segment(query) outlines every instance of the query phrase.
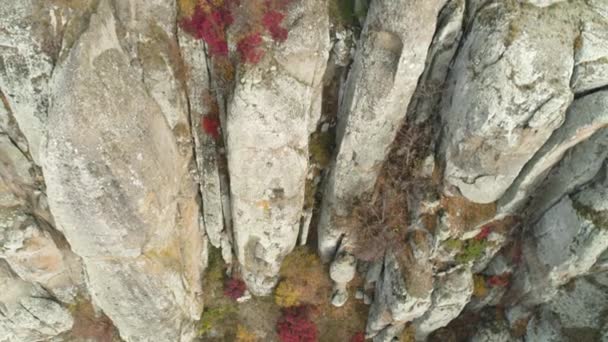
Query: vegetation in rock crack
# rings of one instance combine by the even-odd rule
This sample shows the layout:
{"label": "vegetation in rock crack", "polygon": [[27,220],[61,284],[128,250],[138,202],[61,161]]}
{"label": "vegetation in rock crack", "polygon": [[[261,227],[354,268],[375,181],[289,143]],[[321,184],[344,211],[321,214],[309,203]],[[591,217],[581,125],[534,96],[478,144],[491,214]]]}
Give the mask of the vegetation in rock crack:
{"label": "vegetation in rock crack", "polygon": [[218,59],[228,59],[233,44],[240,62],[251,64],[258,64],[265,53],[262,35],[266,33],[276,42],[284,42],[288,37],[288,30],[283,26],[289,7],[294,0],[199,0],[194,2],[182,1],[182,16],[181,27],[197,39],[205,41],[211,56]]}

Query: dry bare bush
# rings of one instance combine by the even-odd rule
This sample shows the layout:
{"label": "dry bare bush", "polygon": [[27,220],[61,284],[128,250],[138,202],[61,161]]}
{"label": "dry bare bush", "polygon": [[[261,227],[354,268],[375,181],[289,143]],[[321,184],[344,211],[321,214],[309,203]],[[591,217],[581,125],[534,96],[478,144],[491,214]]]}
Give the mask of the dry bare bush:
{"label": "dry bare bush", "polygon": [[433,192],[430,178],[421,178],[418,172],[422,166],[425,158],[432,153],[432,123],[428,122],[418,125],[408,122],[402,126],[383,166],[372,193],[353,202],[351,213],[348,217],[339,217],[337,224],[350,228],[354,238],[354,254],[360,259],[370,261],[380,259],[387,250],[402,252],[407,241],[407,231],[410,224],[410,205],[417,205],[418,200],[414,200],[413,196],[422,195]]}

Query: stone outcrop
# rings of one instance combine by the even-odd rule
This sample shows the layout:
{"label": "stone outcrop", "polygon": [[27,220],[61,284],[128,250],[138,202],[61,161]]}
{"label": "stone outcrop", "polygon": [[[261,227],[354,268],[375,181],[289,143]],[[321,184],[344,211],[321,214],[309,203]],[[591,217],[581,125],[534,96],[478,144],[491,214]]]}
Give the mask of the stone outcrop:
{"label": "stone outcrop", "polygon": [[372,189],[382,163],[399,127],[403,121],[420,76],[423,71],[428,48],[432,39],[438,14],[445,0],[417,1],[402,1],[384,0],[371,3],[361,38],[361,46],[354,57],[349,77],[344,86],[341,108],[338,115],[337,140],[337,153],[327,181],[322,205],[318,230],[319,238],[319,251],[323,259],[329,260],[336,251],[339,241],[349,227],[341,227],[336,219],[347,215],[354,200]]}
{"label": "stone outcrop", "polygon": [[320,1],[305,1],[296,6],[287,19],[290,39],[270,53],[256,66],[243,68],[237,75],[237,84],[227,107],[226,141],[235,247],[245,280],[253,294],[268,294],[276,283],[281,260],[296,246],[304,202],[304,192],[308,167],[308,136],[315,131],[321,112],[320,96],[322,88],[321,83],[329,53],[328,17],[327,10]]}
{"label": "stone outcrop", "polygon": [[[367,323],[357,328],[372,340],[567,341],[578,335],[593,341],[608,340],[607,308],[608,228],[608,6],[604,0],[352,0],[337,6],[334,0],[267,1],[137,0],[21,0],[0,5],[0,341],[68,341],[120,339],[126,341],[198,341],[203,311],[205,291],[221,296],[223,283],[206,290],[207,281],[242,277],[248,290],[239,300],[239,320],[248,315],[256,296],[270,295],[282,274],[281,264],[297,243],[317,247],[329,279],[310,281],[325,286],[332,313],[369,304]],[[228,52],[212,53],[209,25],[193,36],[185,17],[195,21],[229,2],[234,14],[221,13]],[[383,225],[374,258],[361,255],[362,232],[378,221]],[[379,200],[395,194],[397,205],[375,217],[357,217],[359,206],[392,206]],[[260,62],[245,61],[243,39],[259,34]],[[258,324],[263,336],[273,339],[275,321]],[[219,248],[226,267],[220,265],[207,246]]]}
{"label": "stone outcrop", "polygon": [[[154,96],[161,96],[151,89],[138,70],[131,67],[131,57],[121,44],[117,29],[119,21],[110,2],[102,0],[91,18],[88,28],[75,43],[70,52],[55,68],[52,82],[53,94],[48,112],[47,140],[42,161],[50,207],[58,229],[64,233],[73,250],[83,260],[93,301],[111,317],[126,340],[190,340],[194,332],[191,322],[198,318],[202,304],[199,297],[201,291],[202,243],[195,187],[190,174],[191,148],[181,148],[179,138],[172,131],[180,121],[165,112]],[[145,80],[153,72],[146,63],[141,63]],[[139,9],[134,1],[131,10]]]}

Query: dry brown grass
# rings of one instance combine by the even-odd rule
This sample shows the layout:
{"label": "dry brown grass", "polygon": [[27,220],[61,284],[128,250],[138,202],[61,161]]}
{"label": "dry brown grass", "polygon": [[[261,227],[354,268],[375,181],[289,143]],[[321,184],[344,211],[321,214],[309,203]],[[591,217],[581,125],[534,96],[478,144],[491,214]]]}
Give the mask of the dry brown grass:
{"label": "dry brown grass", "polygon": [[444,196],[441,201],[442,206],[446,211],[450,223],[449,225],[455,236],[459,236],[464,233],[474,229],[484,222],[493,218],[496,213],[496,203],[484,204],[473,203],[462,197],[454,197]]}
{"label": "dry brown grass", "polygon": [[[417,206],[419,199],[412,196],[427,196],[436,192],[434,188],[430,177],[420,175],[420,170],[426,157],[432,153],[432,123],[428,122],[421,125],[416,125],[412,123],[405,124],[399,131],[387,158],[384,163],[381,171],[372,193],[357,200],[353,203],[350,217],[337,218],[339,225],[351,228],[355,242],[354,254],[360,259],[369,261],[381,258],[386,250],[402,251],[407,241],[407,230],[410,224],[410,205]],[[434,229],[434,216],[428,216],[424,225]]]}

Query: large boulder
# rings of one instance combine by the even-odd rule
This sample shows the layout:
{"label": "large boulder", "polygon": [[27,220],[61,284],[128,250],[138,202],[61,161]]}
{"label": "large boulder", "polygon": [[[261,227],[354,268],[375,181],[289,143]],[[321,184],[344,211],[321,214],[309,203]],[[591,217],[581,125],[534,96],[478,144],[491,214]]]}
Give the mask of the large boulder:
{"label": "large boulder", "polygon": [[115,322],[123,338],[128,341],[152,340],[190,340],[194,334],[193,321],[200,317],[201,299],[202,239],[195,185],[190,177],[191,149],[182,150],[172,130],[173,122],[154,98],[154,92],[149,89],[119,39],[117,18],[109,1],[102,0],[91,18],[89,25],[53,73],[52,104],[48,112],[47,136],[43,164],[49,203],[58,228],[64,233],[72,249],[83,260],[93,301]]}

